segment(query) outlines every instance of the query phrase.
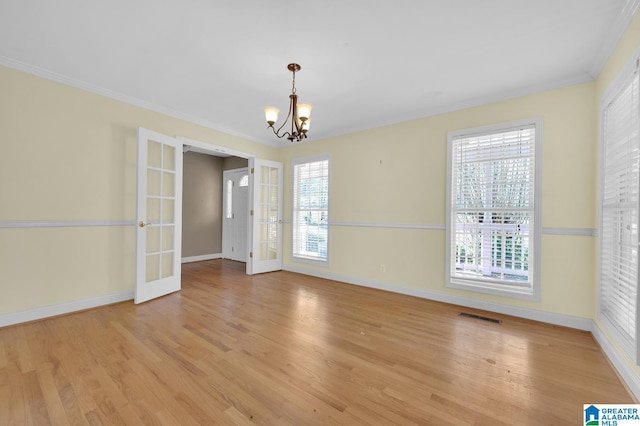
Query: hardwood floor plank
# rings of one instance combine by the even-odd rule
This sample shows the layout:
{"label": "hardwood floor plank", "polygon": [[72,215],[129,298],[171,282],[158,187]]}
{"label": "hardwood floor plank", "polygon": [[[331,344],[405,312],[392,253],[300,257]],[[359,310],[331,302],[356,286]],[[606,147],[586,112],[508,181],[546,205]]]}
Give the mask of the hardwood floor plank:
{"label": "hardwood floor plank", "polygon": [[6,369],[8,365],[7,356],[6,350],[4,342],[0,339],[0,370],[5,369]]}
{"label": "hardwood floor plank", "polygon": [[11,424],[9,418],[10,410],[11,392],[12,390],[8,382],[8,377],[5,376],[6,382],[2,381],[2,376],[3,372],[0,370],[0,424],[5,425]]}
{"label": "hardwood floor plank", "polygon": [[[74,406],[76,405],[86,418],[86,414],[97,410],[97,406],[96,401],[93,397],[93,390],[97,385],[93,379],[89,375],[90,369],[82,363],[74,364],[73,359],[70,357],[62,367],[65,371],[70,372],[69,377],[71,385],[71,389],[68,394],[69,400]],[[73,409],[70,405],[65,405],[66,410]]]}
{"label": "hardwood floor plank", "polygon": [[235,366],[235,370],[243,369],[246,373],[242,381],[254,383],[256,390],[264,389],[261,394],[266,395],[271,392],[273,396],[278,395],[279,397],[276,403],[269,408],[287,424],[297,425],[303,418],[306,425],[336,423],[335,418],[341,413],[331,406],[309,394],[303,389],[293,383],[285,368],[274,367],[270,361],[254,356],[250,353],[242,351],[227,359]]}
{"label": "hardwood floor plank", "polygon": [[38,381],[37,374],[35,371],[30,371],[23,374],[24,385],[25,403],[28,408],[30,415],[32,424],[39,425],[47,425],[51,424],[48,411],[47,410],[40,385]]}
{"label": "hardwood floor plank", "polygon": [[35,370],[34,364],[32,361],[32,353],[29,347],[28,340],[23,329],[21,333],[21,336],[17,340],[17,357],[19,366],[22,373],[26,373],[31,372]]}
{"label": "hardwood floor plank", "polygon": [[135,336],[121,324],[117,321],[111,321],[110,324],[113,328],[125,338],[127,345],[121,344],[120,349],[125,352],[127,358],[133,358],[146,359],[146,362],[156,363],[160,361],[160,359],[153,350],[150,349],[145,343]]}
{"label": "hardwood floor plank", "polygon": [[71,383],[69,383],[62,386],[57,385],[58,392],[68,420],[70,424],[74,426],[87,425],[88,421],[80,409],[79,404]]}
{"label": "hardwood floor plank", "polygon": [[162,410],[156,413],[156,417],[159,421],[161,425],[168,426],[181,426],[188,423],[184,420],[181,421],[172,416],[169,410]]}
{"label": "hardwood floor plank", "polygon": [[[160,371],[165,367],[163,363],[153,366],[146,366],[141,364],[135,359],[130,359],[127,362],[146,391],[145,395],[151,395],[162,402],[164,408],[156,413],[156,416],[164,422],[173,418],[189,424],[197,424],[196,420],[192,417],[190,413],[186,410],[178,402],[174,396],[175,389],[171,381],[167,382],[160,377]],[[208,403],[212,404],[213,400]]]}
{"label": "hardwood floor plank", "polygon": [[247,426],[254,425],[253,418],[250,417],[248,418],[235,407],[232,406],[225,410],[225,414],[228,418],[234,425],[243,426]]}
{"label": "hardwood floor plank", "polygon": [[[201,361],[202,368],[207,372],[206,383],[211,390],[216,392],[220,399],[225,401],[226,407],[232,407],[246,418],[261,424],[274,424],[279,417],[271,410],[275,406],[280,405],[277,397],[271,394],[267,394],[255,386],[252,379],[246,373],[242,367],[233,366],[217,358],[212,358]],[[228,408],[223,411],[228,414]]]}
{"label": "hardwood floor plank", "polygon": [[54,382],[53,376],[51,372],[51,366],[47,364],[41,364],[36,371],[38,380],[40,386],[47,411],[48,417],[53,425],[59,425],[68,426],[70,423],[65,410],[58,390]]}
{"label": "hardwood floor plank", "polygon": [[86,413],[85,416],[89,425],[94,426],[101,426],[105,424],[101,418],[101,417],[98,410],[96,409],[97,410],[93,410]]}
{"label": "hardwood floor plank", "polygon": [[[583,403],[634,403],[590,333],[281,271],[253,276],[245,276],[243,263],[215,260],[183,265],[183,290],[138,306],[127,302],[70,315],[0,329],[0,424],[38,425],[45,424],[99,425],[124,424],[174,425],[195,424],[248,425],[429,425],[561,425],[581,423]],[[469,311],[501,320],[501,325],[459,316],[459,311]],[[542,417],[538,407],[546,407]]]}
{"label": "hardwood floor plank", "polygon": [[33,424],[29,410],[30,406],[26,399],[25,388],[25,378],[18,368],[9,366],[7,372],[9,387],[8,398],[5,400],[0,400],[0,408],[4,413],[0,416],[8,419],[6,424],[19,425],[29,425]]}

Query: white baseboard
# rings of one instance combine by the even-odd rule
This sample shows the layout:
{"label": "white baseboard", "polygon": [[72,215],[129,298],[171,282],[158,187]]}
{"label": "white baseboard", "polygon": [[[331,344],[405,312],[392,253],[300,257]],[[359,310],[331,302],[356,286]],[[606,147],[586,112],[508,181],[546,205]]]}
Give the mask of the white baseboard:
{"label": "white baseboard", "polygon": [[12,325],[41,319],[54,316],[66,314],[97,307],[134,299],[134,292],[132,290],[79,300],[52,305],[28,309],[21,311],[4,314],[0,314],[0,327]]}
{"label": "white baseboard", "polygon": [[534,309],[508,305],[430,290],[405,287],[377,281],[358,278],[329,272],[325,272],[292,265],[283,265],[283,269],[289,271],[367,287],[448,303],[473,308],[499,313],[542,322],[588,331],[592,330],[593,319],[543,311]]}
{"label": "white baseboard", "polygon": [[616,349],[596,321],[592,321],[593,326],[591,331],[593,336],[604,352],[622,380],[623,380],[631,393],[635,396],[636,400],[640,400],[640,378],[633,368],[633,367],[628,364],[620,353]]}
{"label": "white baseboard", "polygon": [[214,253],[216,254],[200,255],[198,256],[184,257],[181,259],[181,263],[186,263],[202,261],[222,258],[222,253]]}

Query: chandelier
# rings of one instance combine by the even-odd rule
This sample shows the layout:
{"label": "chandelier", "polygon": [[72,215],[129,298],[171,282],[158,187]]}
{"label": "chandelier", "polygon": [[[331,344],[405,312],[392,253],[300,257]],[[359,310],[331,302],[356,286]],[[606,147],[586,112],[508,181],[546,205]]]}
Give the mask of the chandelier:
{"label": "chandelier", "polygon": [[[310,124],[310,116],[312,105],[308,103],[298,103],[295,84],[295,78],[296,72],[300,71],[301,65],[294,63],[289,63],[287,69],[293,73],[292,86],[292,90],[290,96],[289,109],[288,114],[283,124],[276,129],[274,126],[278,118],[279,108],[271,106],[265,107],[265,117],[268,124],[278,138],[286,137],[291,142],[306,139]],[[285,126],[291,117],[290,130],[286,130],[281,135],[281,131]]]}

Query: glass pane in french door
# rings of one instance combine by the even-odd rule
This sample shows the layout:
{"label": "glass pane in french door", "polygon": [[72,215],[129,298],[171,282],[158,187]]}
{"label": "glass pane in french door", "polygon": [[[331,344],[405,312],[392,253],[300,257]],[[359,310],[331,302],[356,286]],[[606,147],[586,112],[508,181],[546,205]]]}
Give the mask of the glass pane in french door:
{"label": "glass pane in french door", "polygon": [[175,244],[173,240],[174,230],[174,208],[176,196],[175,179],[176,170],[175,151],[176,147],[155,141],[149,139],[147,153],[147,223],[146,228],[147,236],[146,259],[146,282],[151,282],[173,275]]}
{"label": "glass pane in french door", "polygon": [[257,260],[272,260],[278,258],[278,241],[280,236],[278,234],[278,218],[279,200],[278,196],[279,176],[279,169],[276,167],[271,167],[262,165],[257,173],[260,173],[260,188],[256,188],[259,194],[259,237],[257,253]]}

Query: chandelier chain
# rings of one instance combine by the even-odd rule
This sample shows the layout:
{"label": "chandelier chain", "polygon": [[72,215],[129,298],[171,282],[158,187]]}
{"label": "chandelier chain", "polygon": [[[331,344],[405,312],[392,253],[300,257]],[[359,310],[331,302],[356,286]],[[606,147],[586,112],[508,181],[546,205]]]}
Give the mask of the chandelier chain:
{"label": "chandelier chain", "polygon": [[293,76],[292,81],[292,94],[296,94],[295,80],[295,76],[296,72],[294,69],[292,72]]}

